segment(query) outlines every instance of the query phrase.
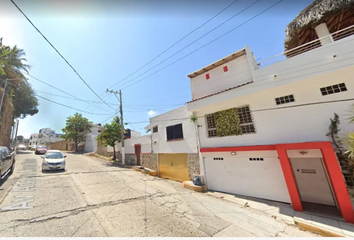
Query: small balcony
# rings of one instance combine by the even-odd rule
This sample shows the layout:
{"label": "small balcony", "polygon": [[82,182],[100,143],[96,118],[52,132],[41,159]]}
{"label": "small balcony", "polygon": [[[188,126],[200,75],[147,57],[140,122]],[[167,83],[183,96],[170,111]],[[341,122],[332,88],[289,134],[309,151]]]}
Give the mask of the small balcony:
{"label": "small balcony", "polygon": [[326,47],[326,45],[354,35],[354,25],[350,26],[322,37],[316,39],[299,46],[276,55],[258,62],[257,65],[261,68],[272,64],[277,62],[297,56],[311,51],[318,48],[322,47]]}

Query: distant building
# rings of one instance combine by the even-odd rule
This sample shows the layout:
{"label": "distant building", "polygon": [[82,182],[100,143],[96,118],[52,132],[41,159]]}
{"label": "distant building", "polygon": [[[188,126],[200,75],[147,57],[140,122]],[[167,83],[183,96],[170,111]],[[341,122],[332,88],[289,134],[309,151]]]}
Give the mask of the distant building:
{"label": "distant building", "polygon": [[55,133],[55,131],[49,128],[43,128],[39,130],[39,133],[35,133],[30,135],[29,143],[29,147],[33,146],[34,145],[45,145],[49,143],[53,143],[55,142],[62,141],[62,140],[61,136],[64,134],[61,134]]}

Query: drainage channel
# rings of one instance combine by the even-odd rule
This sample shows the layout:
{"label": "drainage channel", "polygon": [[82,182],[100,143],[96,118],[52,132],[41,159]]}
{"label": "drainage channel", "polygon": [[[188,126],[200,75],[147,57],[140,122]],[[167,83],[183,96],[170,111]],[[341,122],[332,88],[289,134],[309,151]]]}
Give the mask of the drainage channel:
{"label": "drainage channel", "polygon": [[2,208],[1,211],[8,211],[28,209],[33,209],[33,200],[34,202],[33,193],[36,182],[36,178],[35,178],[37,171],[37,159],[26,159],[21,165],[23,166],[23,170],[16,173],[21,173],[20,178],[10,192],[11,195],[13,195],[13,199],[11,204]]}

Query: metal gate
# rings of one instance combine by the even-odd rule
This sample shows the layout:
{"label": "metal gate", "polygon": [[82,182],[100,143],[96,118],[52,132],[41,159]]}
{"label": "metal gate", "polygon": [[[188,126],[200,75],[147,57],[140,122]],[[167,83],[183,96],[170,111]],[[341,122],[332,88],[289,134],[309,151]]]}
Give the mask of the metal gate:
{"label": "metal gate", "polygon": [[159,160],[159,167],[160,177],[172,180],[181,181],[185,181],[189,180],[189,178],[187,160],[188,159],[187,154],[181,153],[183,154],[158,154]]}

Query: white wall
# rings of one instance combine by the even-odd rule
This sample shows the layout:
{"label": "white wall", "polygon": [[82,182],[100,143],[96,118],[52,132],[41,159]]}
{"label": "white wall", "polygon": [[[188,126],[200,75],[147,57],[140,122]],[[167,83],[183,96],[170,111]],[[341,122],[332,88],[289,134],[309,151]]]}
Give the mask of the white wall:
{"label": "white wall", "polygon": [[[197,153],[197,148],[196,135],[195,131],[194,124],[190,119],[192,113],[187,111],[186,105],[181,107],[173,110],[150,119],[150,126],[152,127],[158,125],[158,133],[152,133],[153,147],[153,152],[157,153]],[[173,125],[179,124],[182,123],[183,133],[183,140],[177,140],[167,141],[166,127]],[[175,119],[177,120],[170,120]]]}
{"label": "white wall", "polygon": [[141,133],[139,132],[137,132],[133,130],[131,130],[131,138],[140,137],[141,135]]}
{"label": "white wall", "polygon": [[[341,134],[345,134],[350,131],[354,131],[354,124],[347,124],[347,116],[350,105],[354,103],[354,101],[346,101],[331,103],[279,109],[269,110],[271,108],[279,108],[324,101],[332,101],[344,99],[351,99],[354,95],[354,83],[353,79],[354,71],[354,66],[335,71],[318,76],[275,88],[217,103],[199,109],[198,114],[198,124],[203,126],[199,130],[202,147],[212,147],[235,146],[303,142],[310,141],[328,141],[329,139],[326,135],[330,123],[329,119],[334,117],[334,111],[339,115],[341,122],[340,126]],[[206,128],[206,124],[204,115],[226,109],[243,105],[249,103],[252,114],[256,130],[255,134],[247,134],[239,136],[235,136],[212,138],[207,138]],[[343,82],[346,84],[348,91],[322,96],[319,88],[341,83]],[[295,102],[280,105],[276,105],[275,98],[288,95],[294,94]]]}
{"label": "white wall", "polygon": [[[260,69],[254,69],[255,82],[243,87],[193,102],[188,103],[188,111],[197,111],[198,124],[203,126],[199,129],[202,147],[238,146],[263,144],[286,143],[310,141],[328,141],[329,139],[326,135],[330,121],[329,118],[333,118],[335,112],[340,115],[342,135],[354,130],[354,124],[347,124],[347,112],[353,101],[349,101],[272,110],[263,110],[271,108],[279,108],[316,102],[337,100],[353,98],[354,88],[354,51],[350,51],[354,43],[354,35],[313,50]],[[250,105],[256,129],[255,134],[217,138],[206,138],[206,124],[204,115],[226,109],[246,105]],[[340,83],[346,83],[348,91],[325,96],[321,96],[320,88]],[[274,98],[294,94],[295,102],[276,106]],[[337,55],[333,60],[332,55]],[[273,77],[275,73],[277,77]]]}
{"label": "white wall", "polygon": [[[210,94],[214,93],[233,87],[240,85],[247,82],[253,81],[253,79],[247,56],[248,55],[244,55],[224,64],[213,69],[196,77],[191,79],[192,95],[194,100]],[[224,73],[223,67],[228,66],[228,71]],[[205,76],[206,74],[210,74],[210,79],[207,80]]]}
{"label": "white wall", "polygon": [[141,153],[150,153],[151,151],[151,135],[147,135],[143,136],[134,138],[128,139],[124,141],[125,147],[124,149],[126,154],[134,154],[135,152],[134,145],[139,144],[141,145]]}

